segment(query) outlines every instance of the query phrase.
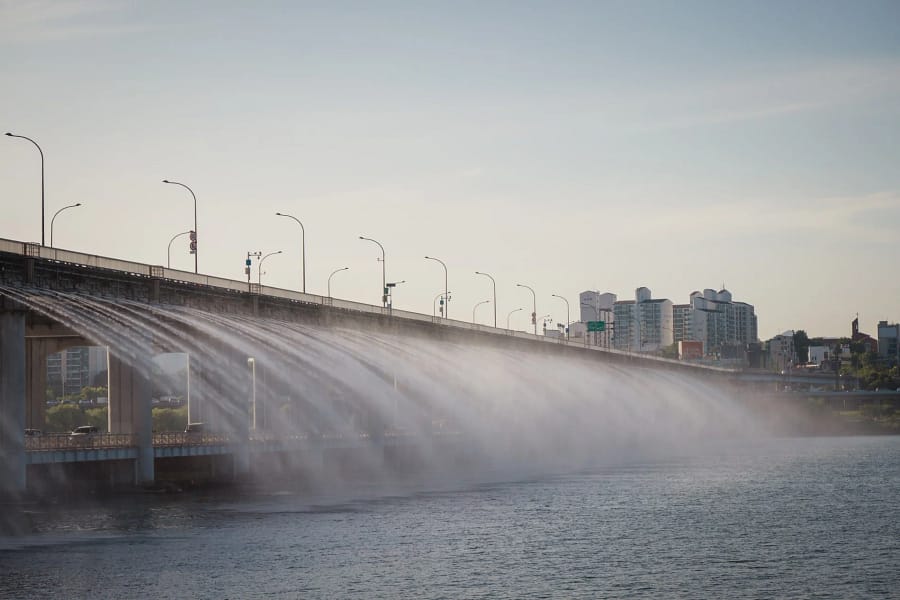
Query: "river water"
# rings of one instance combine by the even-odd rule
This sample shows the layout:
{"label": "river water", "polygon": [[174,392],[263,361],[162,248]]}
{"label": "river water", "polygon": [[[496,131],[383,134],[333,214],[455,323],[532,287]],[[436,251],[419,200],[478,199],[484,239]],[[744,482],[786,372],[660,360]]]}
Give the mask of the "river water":
{"label": "river water", "polygon": [[43,504],[3,509],[22,524],[19,534],[0,537],[0,598],[521,598],[525,597],[588,598],[637,597],[653,598],[900,597],[900,438],[896,437],[779,439],[718,443],[661,459],[646,459],[566,475],[508,478],[497,472],[494,482],[420,482],[388,487],[365,483],[329,493],[291,490],[193,492],[173,495],[112,497],[74,504]]}

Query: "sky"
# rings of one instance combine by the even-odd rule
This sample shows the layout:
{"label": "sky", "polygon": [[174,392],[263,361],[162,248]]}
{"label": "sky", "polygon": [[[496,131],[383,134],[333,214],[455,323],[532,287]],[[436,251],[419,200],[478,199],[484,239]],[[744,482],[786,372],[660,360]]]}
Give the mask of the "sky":
{"label": "sky", "polygon": [[[475,304],[492,298],[489,272],[497,282],[498,325],[513,309],[511,328],[530,329],[531,294],[516,283],[535,288],[538,314],[566,321],[565,296],[577,321],[579,292],[591,289],[633,300],[635,287],[647,286],[655,297],[685,304],[691,291],[724,287],[755,307],[763,340],[788,329],[805,329],[810,336],[847,335],[858,312],[862,330],[874,334],[878,320],[900,321],[900,4],[895,1],[680,2],[166,2],[0,0],[0,130],[30,137],[45,151],[47,241],[54,211],[80,201],[83,205],[59,214],[52,233],[55,247],[165,266],[170,238],[193,227],[193,201],[187,190],[161,180],[183,181],[198,195],[199,271],[242,281],[247,252],[275,253],[263,264],[263,285],[301,288],[301,228],[278,211],[299,217],[306,230],[307,292],[324,295],[332,271],[332,296],[380,305],[381,251],[358,236],[374,238],[385,246],[387,281],[406,281],[395,290],[394,308],[430,313],[445,284],[440,259],[449,267],[450,317],[471,321]],[[28,141],[0,136],[0,239],[40,241],[40,157]],[[173,244],[172,267],[193,271],[185,237]],[[477,308],[477,322],[493,323],[491,304]]]}

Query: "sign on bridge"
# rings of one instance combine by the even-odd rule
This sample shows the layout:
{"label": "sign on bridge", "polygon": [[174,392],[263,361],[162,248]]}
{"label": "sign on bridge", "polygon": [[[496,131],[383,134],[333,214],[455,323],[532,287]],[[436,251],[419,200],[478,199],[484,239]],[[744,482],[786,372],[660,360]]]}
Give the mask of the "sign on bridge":
{"label": "sign on bridge", "polygon": [[606,322],[601,320],[602,321],[587,321],[587,332],[604,332],[606,327]]}

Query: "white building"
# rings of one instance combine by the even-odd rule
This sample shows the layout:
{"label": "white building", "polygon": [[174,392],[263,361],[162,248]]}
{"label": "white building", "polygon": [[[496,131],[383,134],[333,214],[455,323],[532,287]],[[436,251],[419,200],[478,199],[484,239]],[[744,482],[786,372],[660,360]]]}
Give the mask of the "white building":
{"label": "white building", "polygon": [[592,321],[605,321],[605,332],[593,332],[588,334],[590,344],[611,347],[613,324],[615,320],[614,307],[617,298],[615,294],[588,290],[579,294],[580,312],[580,322],[585,323]]}
{"label": "white building", "polygon": [[788,369],[798,362],[794,346],[794,331],[790,330],[774,337],[767,342],[769,355],[769,364],[775,371],[782,371]]}
{"label": "white building", "polygon": [[615,328],[613,336],[613,345],[616,349],[637,352],[654,352],[674,344],[672,302],[667,299],[653,299],[650,290],[644,286],[635,290],[635,300],[621,301],[615,302],[613,309]]}
{"label": "white building", "polygon": [[690,305],[678,305],[676,313],[676,324],[675,331],[676,339],[700,341],[704,343],[704,354],[725,356],[742,354],[748,345],[758,341],[757,326],[757,319],[753,305],[742,302],[735,302],[727,289],[716,291],[712,289],[706,289],[702,292],[696,291],[690,294]]}

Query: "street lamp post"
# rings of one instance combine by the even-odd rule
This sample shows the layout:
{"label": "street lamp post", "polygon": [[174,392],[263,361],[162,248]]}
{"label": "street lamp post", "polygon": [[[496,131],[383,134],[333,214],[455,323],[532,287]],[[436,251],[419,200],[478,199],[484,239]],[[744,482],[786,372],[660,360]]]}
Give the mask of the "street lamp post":
{"label": "street lamp post", "polygon": [[258,263],[258,285],[262,286],[261,285],[261,278],[263,273],[262,268],[263,261],[267,258],[273,255],[280,254],[282,253],[282,249],[278,251],[275,251],[267,254],[261,257]]}
{"label": "street lamp post", "polygon": [[38,150],[41,158],[41,220],[42,224],[41,245],[45,246],[45,187],[44,164],[44,156],[41,148],[35,141],[28,137],[7,132],[5,135],[11,137],[24,139],[32,143]]}
{"label": "street lamp post", "polygon": [[66,206],[56,211],[51,220],[50,243],[50,247],[53,248],[53,238],[54,222],[56,217],[62,212],[68,209],[81,206],[81,203],[77,203],[75,204]]}
{"label": "street lamp post", "polygon": [[476,303],[473,308],[473,317],[472,321],[474,325],[476,321],[476,311],[479,306],[491,302],[491,300],[487,300]]}
{"label": "street lamp post", "polygon": [[533,308],[532,317],[534,328],[534,334],[537,335],[537,329],[536,306],[536,295],[533,289],[526,285],[520,284],[516,284],[517,287],[522,287],[532,292],[533,298]]}
{"label": "street lamp post", "polygon": [[191,188],[184,184],[175,181],[163,180],[163,183],[178,185],[185,188],[191,193],[194,204],[194,228],[193,230],[196,236],[194,241],[195,269],[195,273],[198,273],[199,238],[199,232],[197,226],[197,198]]}
{"label": "street lamp post", "polygon": [[551,296],[561,299],[566,303],[567,307],[567,311],[566,334],[566,339],[568,342],[569,338],[570,314],[570,310],[569,301],[565,297],[555,294],[551,294]]}
{"label": "street lamp post", "polygon": [[493,277],[489,274],[482,272],[475,271],[475,274],[485,276],[491,279],[493,287],[493,296],[494,318],[494,327],[497,328],[497,314],[496,291],[496,283]]}
{"label": "street lamp post", "polygon": [[337,273],[349,269],[349,267],[345,267],[337,269],[330,274],[328,278],[327,285],[328,296],[330,299],[331,295],[331,278]]}
{"label": "street lamp post", "polygon": [[305,283],[306,279],[306,271],[305,248],[305,229],[303,223],[296,217],[292,215],[276,212],[276,215],[290,218],[297,222],[301,226],[302,241],[301,245],[302,257],[302,289],[303,293],[306,293],[306,287]]}
{"label": "street lamp post", "polygon": [[510,328],[510,318],[513,313],[524,310],[524,308],[520,307],[509,312],[507,316],[507,330],[511,329]]}
{"label": "street lamp post", "polygon": [[255,431],[257,427],[257,409],[256,386],[255,361],[253,357],[247,357],[247,363],[251,370],[251,400],[252,430]]}
{"label": "street lamp post", "polygon": [[436,317],[437,305],[437,301],[440,297],[445,296],[445,307],[447,302],[446,298],[448,298],[451,292],[446,291],[440,293],[436,295],[433,301],[433,317]]}
{"label": "street lamp post", "polygon": [[443,318],[449,318],[449,304],[448,281],[448,272],[446,264],[442,260],[428,256],[423,257],[429,260],[433,260],[439,263],[443,266],[445,274],[445,298],[446,296]]}
{"label": "street lamp post", "polygon": [[369,241],[374,243],[378,245],[381,250],[382,254],[383,280],[382,291],[383,306],[387,307],[387,297],[386,274],[386,265],[385,252],[384,248],[381,243],[373,239],[362,236],[359,236],[359,239]]}
{"label": "street lamp post", "polygon": [[[171,268],[171,247],[173,242],[179,237],[190,234],[190,231],[186,231],[175,235],[170,241],[168,245],[167,254],[167,268]],[[51,237],[51,245],[52,243],[52,235]]]}

